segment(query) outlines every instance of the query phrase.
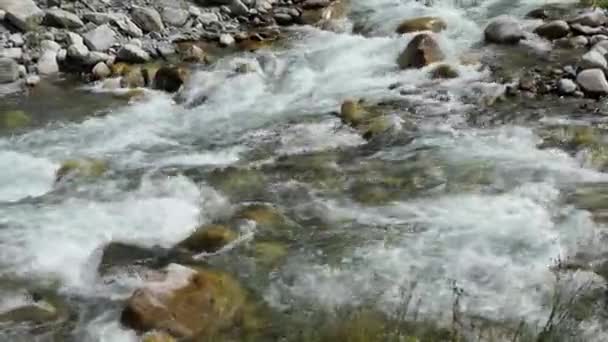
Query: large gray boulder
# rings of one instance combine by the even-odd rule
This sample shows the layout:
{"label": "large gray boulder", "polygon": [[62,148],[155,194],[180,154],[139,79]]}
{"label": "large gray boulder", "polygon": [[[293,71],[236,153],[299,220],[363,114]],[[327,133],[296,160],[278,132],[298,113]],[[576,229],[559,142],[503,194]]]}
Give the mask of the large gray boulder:
{"label": "large gray boulder", "polygon": [[107,50],[111,47],[117,42],[117,38],[116,34],[112,28],[108,24],[104,24],[90,31],[86,32],[83,36],[85,45],[92,51],[100,51],[102,52]]}
{"label": "large gray boulder", "polygon": [[132,37],[142,37],[143,33],[142,29],[130,19],[127,15],[121,14],[116,14],[112,16],[112,20],[111,22],[115,25],[125,34]]}
{"label": "large gray boulder", "polygon": [[602,69],[588,69],[580,72],[577,76],[576,81],[581,88],[587,93],[595,95],[604,95],[608,94],[608,82]]}
{"label": "large gray boulder", "polygon": [[514,17],[503,15],[493,19],[485,28],[484,33],[485,41],[490,43],[503,44],[516,44],[524,38],[524,32],[519,23]]}
{"label": "large gray boulder", "polygon": [[151,58],[149,54],[144,50],[140,47],[134,44],[126,44],[118,51],[117,58],[119,61],[123,61],[129,63],[143,63],[149,61]]}
{"label": "large gray boulder", "polygon": [[16,27],[23,31],[27,31],[40,24],[44,17],[44,12],[37,6],[33,0],[0,0],[0,10],[5,11],[5,19],[7,20]]}
{"label": "large gray boulder", "polygon": [[57,8],[46,10],[46,14],[44,20],[45,25],[57,27],[62,28],[75,29],[80,28],[84,26],[84,24],[80,18],[75,14],[71,12]]}
{"label": "large gray boulder", "polygon": [[0,84],[6,83],[10,83],[16,81],[19,77],[19,66],[15,60],[7,58],[0,58]]}
{"label": "large gray boulder", "polygon": [[564,37],[568,35],[570,31],[570,28],[567,22],[562,20],[556,20],[544,24],[536,28],[534,32],[540,36],[546,38],[550,40],[558,39]]}
{"label": "large gray boulder", "polygon": [[159,32],[164,30],[164,25],[160,14],[153,8],[134,6],[131,11],[131,15],[134,22],[145,32]]}

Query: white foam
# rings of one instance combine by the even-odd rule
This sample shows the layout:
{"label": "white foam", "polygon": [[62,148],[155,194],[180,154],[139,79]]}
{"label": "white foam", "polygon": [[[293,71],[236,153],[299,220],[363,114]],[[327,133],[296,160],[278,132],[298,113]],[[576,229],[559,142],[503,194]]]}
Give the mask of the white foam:
{"label": "white foam", "polygon": [[206,220],[225,203],[219,195],[209,188],[200,189],[185,177],[175,177],[161,180],[145,180],[139,189],[133,193],[119,194],[117,199],[107,201],[73,198],[40,207],[27,204],[0,209],[2,216],[1,223],[7,227],[0,232],[2,260],[11,271],[22,276],[37,277],[52,277],[60,279],[64,286],[84,290],[91,285],[90,281],[95,278],[96,268],[88,263],[90,256],[97,248],[110,241],[130,241],[145,246],[160,246],[169,247],[187,236],[200,220]]}
{"label": "white foam", "polygon": [[55,176],[55,172],[59,166],[55,163],[43,158],[37,158],[27,154],[20,153],[9,151],[0,151],[0,164],[3,171],[0,174],[0,201],[17,201],[26,197],[34,197],[42,195],[49,191],[53,185]]}

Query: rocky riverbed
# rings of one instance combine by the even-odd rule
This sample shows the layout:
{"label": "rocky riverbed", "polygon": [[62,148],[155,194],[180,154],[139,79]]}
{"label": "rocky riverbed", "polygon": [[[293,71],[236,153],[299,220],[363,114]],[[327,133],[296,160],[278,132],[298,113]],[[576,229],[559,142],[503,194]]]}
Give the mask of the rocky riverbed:
{"label": "rocky riverbed", "polygon": [[462,1],[368,0],[212,0],[133,1],[0,0],[0,195],[0,341],[145,341],[605,341],[608,337],[606,322],[606,229],[608,149],[607,120],[608,12],[573,1],[511,0]]}

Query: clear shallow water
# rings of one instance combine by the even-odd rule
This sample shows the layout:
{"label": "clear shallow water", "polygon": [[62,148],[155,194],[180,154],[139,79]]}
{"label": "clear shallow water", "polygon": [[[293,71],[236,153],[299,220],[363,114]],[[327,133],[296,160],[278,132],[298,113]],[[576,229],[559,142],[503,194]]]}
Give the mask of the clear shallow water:
{"label": "clear shallow water", "polygon": [[[582,162],[559,150],[538,150],[540,139],[531,127],[470,128],[464,121],[473,105],[464,99],[500,86],[491,82],[488,72],[477,67],[460,65],[457,60],[481,39],[483,25],[489,17],[507,12],[520,16],[546,1],[485,1],[478,4],[445,1],[430,9],[412,1],[380,0],[352,0],[351,24],[362,23],[368,31],[365,36],[306,27],[294,29],[287,48],[223,58],[211,70],[197,72],[188,86],[186,107],[164,94],[154,93],[147,99],[80,122],[54,122],[44,127],[0,139],[0,185],[0,275],[33,284],[47,284],[68,296],[77,295],[79,304],[124,298],[143,281],[126,275],[109,285],[97,276],[100,248],[109,241],[125,241],[148,247],[170,247],[187,236],[196,226],[227,214],[245,198],[214,188],[206,173],[221,166],[273,165],[281,156],[329,152],[342,156],[328,166],[349,179],[377,171],[383,164],[422,188],[384,203],[366,204],[357,201],[345,187],[332,188],[299,179],[297,172],[285,178],[267,173],[266,197],[299,220],[318,219],[330,230],[321,231],[301,223],[292,234],[296,242],[279,271],[254,275],[265,280],[257,290],[274,309],[287,310],[303,301],[323,308],[359,303],[373,296],[381,309],[390,311],[400,304],[400,286],[417,281],[415,296],[421,299],[420,313],[446,321],[453,301],[451,280],[466,291],[461,307],[466,313],[492,319],[537,322],[546,317],[555,279],[549,268],[558,257],[568,257],[591,246],[601,252],[596,225],[588,213],[563,204],[561,190],[576,183],[606,181],[606,174],[581,166]],[[411,144],[388,145],[370,154],[358,152],[367,142],[331,115],[345,98],[404,100],[412,107],[393,109],[391,113],[415,122],[418,129]],[[430,81],[427,69],[398,71],[394,60],[412,36],[398,37],[391,33],[400,19],[429,14],[442,16],[448,23],[448,30],[437,36],[442,47],[461,75],[458,79],[441,82]],[[120,327],[114,306],[80,319],[74,334],[85,341],[135,341],[136,335]],[[55,173],[63,160],[84,157],[108,160],[111,172],[94,181],[54,185]],[[235,75],[232,71],[241,62],[251,63],[255,72]],[[244,269],[241,257],[227,255],[229,269]],[[402,95],[387,88],[398,81],[414,94]],[[178,173],[195,168],[203,175],[192,179]],[[188,107],[204,94],[208,99],[202,106]],[[400,170],[420,162],[420,171]],[[595,278],[589,273],[580,273],[574,280]],[[15,304],[10,301],[1,301],[0,309]]]}

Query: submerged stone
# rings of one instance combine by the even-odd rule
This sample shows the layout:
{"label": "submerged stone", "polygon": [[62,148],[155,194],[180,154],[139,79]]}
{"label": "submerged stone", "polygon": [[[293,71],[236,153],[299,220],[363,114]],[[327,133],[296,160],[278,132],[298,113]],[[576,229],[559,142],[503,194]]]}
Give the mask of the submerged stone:
{"label": "submerged stone", "polygon": [[103,160],[93,159],[76,159],[72,160],[68,160],[63,162],[59,168],[56,173],[56,181],[60,181],[68,176],[72,176],[90,178],[94,178],[102,176],[109,168],[107,162]]}
{"label": "submerged stone", "polygon": [[274,266],[284,258],[286,257],[287,253],[287,247],[281,243],[275,242],[257,242],[254,246],[254,256],[257,262],[264,265],[270,266]]}
{"label": "submerged stone", "polygon": [[0,117],[2,120],[2,128],[12,130],[22,128],[27,126],[31,123],[31,119],[27,113],[21,110],[13,110],[3,113]]}
{"label": "submerged stone", "polygon": [[177,245],[178,248],[184,248],[191,252],[198,253],[205,252],[212,253],[217,251],[238,238],[238,234],[225,225],[213,224],[202,226],[196,229],[194,233]]}
{"label": "submerged stone", "polygon": [[448,64],[440,64],[431,71],[431,78],[436,79],[451,79],[459,77],[459,74],[457,70]]}

